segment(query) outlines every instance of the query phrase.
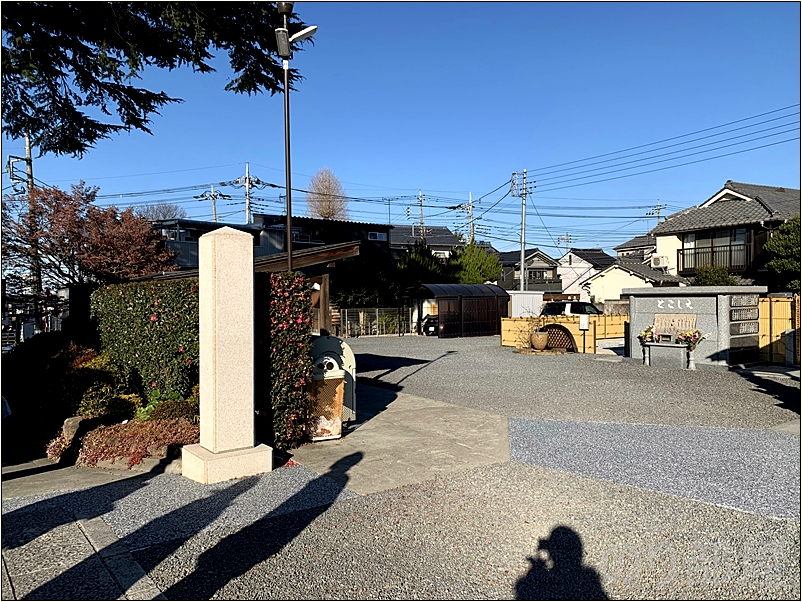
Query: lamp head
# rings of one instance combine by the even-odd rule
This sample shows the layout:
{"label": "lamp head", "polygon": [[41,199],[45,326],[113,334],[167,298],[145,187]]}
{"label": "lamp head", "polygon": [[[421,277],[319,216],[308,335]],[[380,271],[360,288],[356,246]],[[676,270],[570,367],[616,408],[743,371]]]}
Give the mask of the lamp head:
{"label": "lamp head", "polygon": [[278,28],[275,30],[277,45],[277,53],[282,58],[288,59],[291,55],[290,42],[288,32],[288,30],[284,28]]}
{"label": "lamp head", "polygon": [[279,13],[289,15],[292,13],[294,2],[277,2],[277,8]]}

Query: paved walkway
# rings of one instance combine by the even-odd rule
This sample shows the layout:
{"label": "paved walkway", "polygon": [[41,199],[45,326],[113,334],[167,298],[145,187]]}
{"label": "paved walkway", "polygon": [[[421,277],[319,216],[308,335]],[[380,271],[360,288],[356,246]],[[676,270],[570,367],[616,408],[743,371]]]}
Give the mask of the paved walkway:
{"label": "paved walkway", "polygon": [[91,599],[522,598],[799,598],[799,421],[753,429],[583,422],[506,416],[411,395],[395,388],[358,385],[360,423],[343,439],[299,448],[293,458],[300,463],[261,476],[208,486],[193,483],[158,466],[150,473],[70,468],[55,469],[45,460],[3,470],[2,599]]}

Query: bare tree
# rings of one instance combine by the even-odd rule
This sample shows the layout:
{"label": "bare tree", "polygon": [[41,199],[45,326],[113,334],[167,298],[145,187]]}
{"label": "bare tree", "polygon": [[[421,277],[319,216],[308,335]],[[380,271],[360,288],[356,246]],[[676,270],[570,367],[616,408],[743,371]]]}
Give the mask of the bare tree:
{"label": "bare tree", "polygon": [[136,209],[136,215],[150,222],[160,220],[177,219],[186,218],[187,214],[185,209],[174,204],[161,202],[151,205],[146,205]]}
{"label": "bare tree", "polygon": [[311,179],[306,196],[307,212],[310,217],[335,220],[348,220],[347,199],[345,195],[345,191],[336,175],[329,169],[325,167],[317,171]]}

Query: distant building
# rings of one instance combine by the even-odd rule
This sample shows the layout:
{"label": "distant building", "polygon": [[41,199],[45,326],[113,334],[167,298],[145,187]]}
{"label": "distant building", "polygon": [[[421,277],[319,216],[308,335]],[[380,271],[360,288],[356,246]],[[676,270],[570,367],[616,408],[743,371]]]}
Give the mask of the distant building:
{"label": "distant building", "polygon": [[650,232],[656,239],[655,261],[667,269],[669,273],[690,278],[694,276],[698,267],[709,265],[724,267],[731,273],[749,279],[755,277],[764,259],[763,246],[784,222],[800,214],[800,189],[766,186],[727,181],[722,189],[701,204],[671,215]]}
{"label": "distant building", "polygon": [[607,254],[600,248],[573,248],[557,261],[558,265],[557,271],[562,281],[562,294],[572,296],[579,300],[589,302],[590,298],[588,290],[582,286],[588,279],[615,263],[616,259]]}
{"label": "distant building", "polygon": [[645,262],[649,260],[654,253],[656,246],[656,241],[655,236],[647,235],[638,236],[626,242],[614,247],[619,259],[635,260]]}
{"label": "distant building", "polygon": [[[533,248],[525,250],[525,265],[524,269],[525,285],[525,290],[532,291],[540,291],[559,294],[562,290],[562,283],[557,272],[557,262],[545,253],[537,248]],[[520,260],[521,255],[519,251],[499,252],[498,256],[502,267],[502,272],[497,282],[498,286],[507,290],[519,290],[521,277]]]}
{"label": "distant building", "polygon": [[422,233],[420,225],[393,225],[390,234],[390,247],[394,257],[397,261],[408,248],[412,246],[417,242],[424,239],[434,255],[444,262],[450,257],[452,248],[464,245],[449,228],[442,226],[425,226]]}

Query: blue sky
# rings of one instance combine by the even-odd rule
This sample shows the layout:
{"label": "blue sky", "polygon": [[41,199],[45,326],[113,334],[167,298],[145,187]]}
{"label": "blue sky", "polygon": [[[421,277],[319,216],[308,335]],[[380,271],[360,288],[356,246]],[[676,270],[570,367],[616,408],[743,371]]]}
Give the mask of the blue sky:
{"label": "blue sky", "polygon": [[[450,208],[474,198],[479,237],[501,250],[519,249],[521,199],[507,195],[512,172],[526,169],[536,188],[527,205],[526,243],[559,258],[566,233],[574,246],[611,248],[655,226],[655,218],[644,215],[657,204],[664,205],[663,215],[703,202],[728,180],[799,188],[800,3],[449,3],[297,2],[294,9],[305,22],[319,26],[314,43],[295,55],[292,63],[305,77],[291,97],[293,188],[305,189],[311,175],[325,165],[339,177],[349,197],[352,220],[387,223],[406,224],[418,218],[417,193],[424,192],[424,223],[466,230],[466,213]],[[34,160],[35,177],[42,182],[66,188],[81,179],[100,188],[99,204],[129,205],[163,200],[180,204],[194,218],[211,219],[211,204],[192,199],[209,183],[232,180],[244,174],[246,160],[252,174],[267,182],[284,185],[283,96],[239,96],[222,91],[230,75],[224,56],[215,74],[198,75],[185,68],[173,72],[147,71],[141,84],[186,100],[153,117],[152,136],[139,132],[116,135],[78,159],[47,156]],[[243,190],[222,187],[233,199],[219,202],[220,221],[245,222]],[[280,190],[270,188],[254,193],[263,212],[281,213]],[[22,141],[3,139],[3,156],[24,154]],[[304,194],[293,192],[293,215],[305,214]],[[199,188],[177,192],[152,192],[192,186]]]}

